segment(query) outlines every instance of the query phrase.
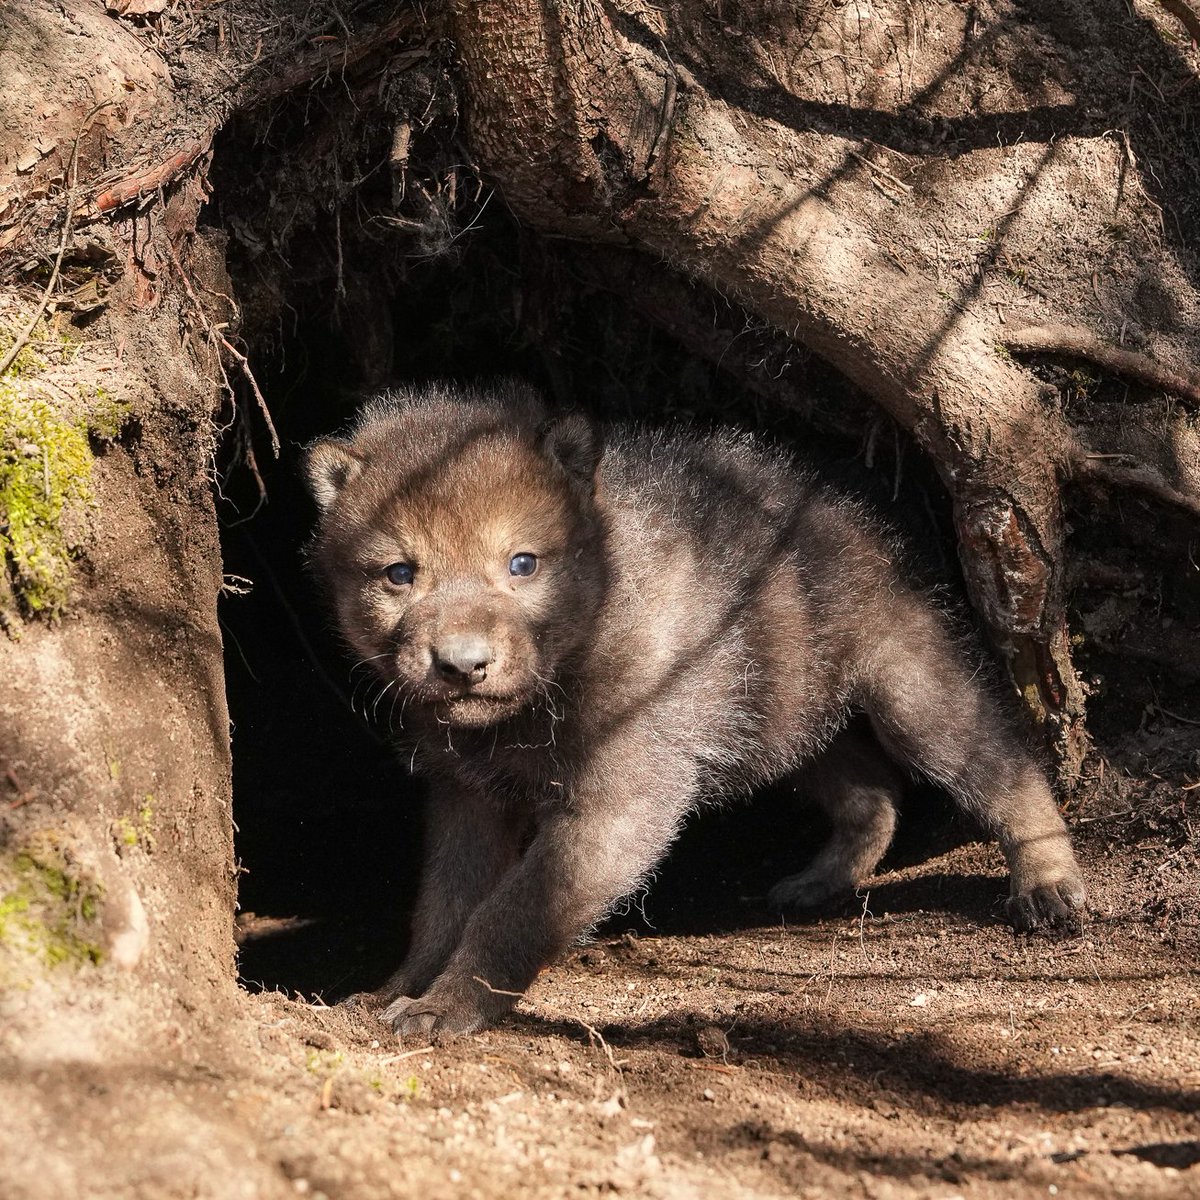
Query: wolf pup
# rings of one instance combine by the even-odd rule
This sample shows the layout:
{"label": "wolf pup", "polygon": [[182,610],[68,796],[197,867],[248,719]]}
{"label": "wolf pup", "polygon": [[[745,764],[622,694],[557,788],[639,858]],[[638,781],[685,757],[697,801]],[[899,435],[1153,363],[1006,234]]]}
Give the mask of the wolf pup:
{"label": "wolf pup", "polygon": [[[347,439],[320,440],[307,451],[306,473],[322,515],[310,553],[349,646],[378,675],[404,755],[431,780],[425,861],[409,956],[373,999],[397,1034],[441,1037],[475,1031],[508,1011],[542,968],[648,876],[696,805],[794,774],[832,818],[833,837],[805,871],[779,881],[768,897],[774,909],[813,904],[867,880],[892,839],[902,769],[933,780],[996,834],[1011,872],[1010,920],[1018,928],[1076,925],[1085,903],[1081,874],[1047,784],[967,665],[937,611],[899,577],[889,546],[856,506],[817,487],[783,456],[745,435],[600,429],[578,414],[551,418],[531,392],[513,383],[482,391],[443,386],[387,392],[367,404]],[[864,713],[871,735],[846,730],[851,712]]]}

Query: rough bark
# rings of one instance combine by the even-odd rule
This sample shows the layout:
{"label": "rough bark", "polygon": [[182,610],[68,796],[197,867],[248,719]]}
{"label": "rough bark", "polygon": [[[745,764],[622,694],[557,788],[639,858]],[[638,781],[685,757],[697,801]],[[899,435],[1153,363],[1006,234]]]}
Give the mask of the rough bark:
{"label": "rough bark", "polygon": [[[1044,402],[1036,380],[1000,348],[1004,315],[985,276],[998,257],[1026,244],[1051,191],[1076,170],[1119,173],[1121,149],[1098,139],[1081,152],[1035,140],[967,153],[950,181],[932,144],[913,136],[913,113],[942,88],[954,69],[952,46],[971,42],[975,17],[928,5],[961,36],[942,53],[926,49],[915,82],[894,42],[905,37],[905,18],[883,7],[857,7],[857,42],[846,11],[800,5],[792,40],[793,69],[779,68],[759,24],[759,78],[721,75],[731,56],[713,47],[732,34],[710,4],[681,2],[652,10],[633,3],[591,3],[576,7],[512,0],[498,4],[457,3],[453,19],[469,101],[469,130],[474,153],[524,221],[552,234],[632,245],[734,297],[785,334],[824,355],[871,395],[930,455],[952,496],[967,587],[1030,710],[1056,742],[1069,776],[1084,752],[1083,696],[1068,650],[1064,614],[1064,538],[1060,480],[1089,459],[1058,412]],[[804,54],[822,39],[829,53],[866,56],[861,71],[896,77],[893,94],[873,96],[873,113],[809,103]],[[909,236],[937,220],[951,256],[969,241],[988,243],[965,278],[943,281],[937,238]],[[1094,221],[1071,248],[1086,252]],[[783,14],[762,4],[764,24]],[[988,14],[998,28],[1004,11]]]}

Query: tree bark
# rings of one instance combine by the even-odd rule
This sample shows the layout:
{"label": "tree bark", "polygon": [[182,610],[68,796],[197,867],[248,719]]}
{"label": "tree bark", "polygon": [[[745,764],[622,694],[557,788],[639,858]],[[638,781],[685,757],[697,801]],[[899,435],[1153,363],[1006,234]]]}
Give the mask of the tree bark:
{"label": "tree bark", "polygon": [[[1056,747],[1069,778],[1084,754],[1083,692],[1070,658],[1064,616],[1064,533],[1060,481],[1080,460],[1063,416],[1044,402],[1038,382],[999,346],[1005,328],[984,277],[1019,226],[1028,226],[1046,178],[1060,173],[1059,152],[1051,142],[978,151],[963,172],[982,251],[975,271],[950,287],[941,282],[937,250],[887,234],[890,219],[903,234],[948,201],[946,179],[928,159],[888,152],[852,130],[855,118],[805,122],[805,96],[785,91],[777,71],[774,90],[721,76],[695,49],[712,6],[688,2],[653,10],[621,2],[569,6],[526,0],[482,4],[461,0],[453,6],[474,153],[522,220],[547,233],[630,245],[740,301],[786,335],[818,351],[860,386],[932,457],[953,500],[960,554],[970,594],[1029,709]],[[937,90],[953,63],[936,64],[925,92]],[[800,5],[799,20],[824,21],[820,5]],[[963,228],[946,228],[946,242],[965,241]],[[883,53],[863,71],[890,69]],[[904,126],[899,110],[891,124],[897,142]],[[1118,156],[1104,146],[1105,167]]]}

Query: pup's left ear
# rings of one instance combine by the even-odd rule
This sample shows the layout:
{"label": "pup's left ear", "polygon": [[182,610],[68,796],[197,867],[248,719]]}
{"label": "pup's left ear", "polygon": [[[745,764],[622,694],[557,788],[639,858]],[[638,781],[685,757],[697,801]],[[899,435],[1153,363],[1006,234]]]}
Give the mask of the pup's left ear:
{"label": "pup's left ear", "polygon": [[310,489],[322,513],[328,510],[348,483],[360,473],[364,464],[362,458],[355,454],[345,442],[332,439],[323,439],[309,446],[304,454],[303,469]]}
{"label": "pup's left ear", "polygon": [[584,488],[590,495],[594,489],[596,473],[603,450],[603,441],[599,425],[587,415],[576,411],[546,422],[539,431],[539,443],[543,451],[563,469],[573,483]]}

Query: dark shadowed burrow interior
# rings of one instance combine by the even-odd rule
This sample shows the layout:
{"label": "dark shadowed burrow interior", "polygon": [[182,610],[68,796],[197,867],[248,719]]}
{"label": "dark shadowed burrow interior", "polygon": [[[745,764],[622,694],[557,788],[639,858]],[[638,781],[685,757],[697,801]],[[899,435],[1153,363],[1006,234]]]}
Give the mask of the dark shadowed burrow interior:
{"label": "dark shadowed burrow interior", "polygon": [[[588,284],[572,271],[572,249],[537,244],[494,202],[452,246],[354,286],[372,288],[368,297],[325,285],[291,293],[277,325],[257,346],[258,376],[283,444],[274,462],[259,431],[253,434],[256,468],[248,467],[242,419],[227,436],[220,477],[227,592],[221,606],[233,740],[236,851],[241,869],[239,931],[242,978],[248,987],[279,988],[332,1000],[378,983],[401,959],[418,875],[423,787],[388,746],[389,703],[343,651],[304,564],[304,547],[316,513],[299,476],[300,449],[314,437],[344,428],[364,394],[390,381],[478,380],[505,374],[533,382],[558,404],[586,409],[603,419],[738,425],[786,443],[833,482],[870,500],[909,543],[916,570],[953,600],[959,585],[942,489],[918,456],[830,371],[797,355],[795,385],[862,416],[859,435],[836,433],[743,387],[721,364],[699,358],[646,320],[626,298]],[[608,931],[697,932],[771,923],[764,896],[773,881],[802,867],[824,835],[822,821],[785,785],[747,803],[731,803],[695,816],[647,892],[607,921]],[[922,793],[892,857],[919,857],[963,831],[935,794]],[[712,295],[714,322],[728,319],[732,307]],[[377,309],[364,328],[363,304]]]}

